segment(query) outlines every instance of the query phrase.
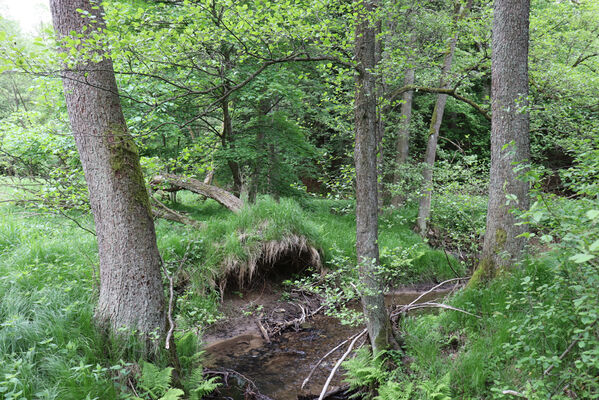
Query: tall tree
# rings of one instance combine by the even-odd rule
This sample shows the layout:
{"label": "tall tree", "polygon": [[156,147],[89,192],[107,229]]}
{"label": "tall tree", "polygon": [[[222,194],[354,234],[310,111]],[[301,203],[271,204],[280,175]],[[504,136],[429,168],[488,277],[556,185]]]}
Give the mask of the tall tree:
{"label": "tall tree", "polygon": [[372,21],[375,7],[374,0],[366,0],[357,4],[358,19],[355,34],[355,56],[358,71],[356,75],[355,102],[355,157],[356,179],[356,223],[357,227],[356,246],[360,277],[363,286],[362,303],[373,351],[376,353],[389,347],[392,334],[388,315],[385,307],[382,283],[377,272],[379,261],[378,234],[377,141],[376,82],[374,74],[376,63],[375,49],[376,29]]}
{"label": "tall tree", "polygon": [[525,210],[529,207],[528,183],[518,178],[518,174],[514,169],[516,164],[528,161],[530,152],[529,131],[528,96],[529,85],[528,76],[528,52],[530,0],[495,0],[494,5],[493,34],[492,41],[492,90],[491,95],[492,117],[491,140],[491,163],[488,207],[485,237],[482,256],[477,273],[472,277],[472,282],[489,279],[495,275],[498,268],[509,267],[522,251],[526,239],[518,236],[527,230],[525,225],[518,225],[512,209],[517,208]]}
{"label": "tall tree", "polygon": [[[111,61],[101,49],[83,50],[85,44],[79,44],[77,49],[86,55],[68,63],[63,74],[63,85],[70,122],[83,167],[96,228],[100,263],[100,286],[99,301],[95,313],[96,323],[113,334],[123,327],[136,331],[146,338],[155,333],[161,335],[165,330],[164,296],[161,275],[161,261],[156,242],[156,237],[148,195],[140,165],[138,151],[125,123]],[[99,1],[91,0],[51,0],[50,5],[55,29],[62,43],[97,43],[95,36],[104,28],[103,11]]]}
{"label": "tall tree", "polygon": [[[427,232],[428,221],[430,217],[433,183],[433,171],[436,154],[438,139],[448,95],[444,93],[438,93],[430,123],[427,146],[425,156],[423,174],[422,194],[419,201],[419,208],[417,220],[417,228],[421,235],[426,236]],[[452,65],[458,39],[457,22],[464,17],[472,5],[472,0],[468,0],[468,3],[464,5],[459,2],[456,5],[454,21],[454,25],[455,32],[451,38],[449,46],[445,55],[441,71],[439,87],[443,89],[449,89],[449,82],[448,78]]]}
{"label": "tall tree", "polygon": [[[413,90],[407,90],[402,94],[401,117],[396,143],[396,161],[398,169],[402,165],[407,162],[409,154],[409,149],[410,127],[412,111]],[[415,79],[415,68],[411,65],[409,65],[405,73],[404,82],[404,86],[410,86],[414,85]],[[398,207],[403,204],[405,196],[397,194],[392,197],[392,205]],[[394,178],[394,183],[401,181],[400,170],[397,169]]]}

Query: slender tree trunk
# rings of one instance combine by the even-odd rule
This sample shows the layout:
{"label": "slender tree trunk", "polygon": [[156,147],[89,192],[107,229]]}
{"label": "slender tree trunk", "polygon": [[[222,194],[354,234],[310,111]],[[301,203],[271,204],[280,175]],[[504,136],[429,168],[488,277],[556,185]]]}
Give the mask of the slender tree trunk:
{"label": "slender tree trunk", "polygon": [[[234,142],[232,120],[230,113],[229,100],[224,98],[221,105],[223,113],[223,126],[222,141],[223,147],[227,147],[234,148]],[[227,163],[231,171],[233,180],[233,194],[237,197],[239,197],[242,189],[242,184],[241,173],[239,165],[236,161],[229,159]]]}
{"label": "slender tree trunk", "polygon": [[[165,331],[164,293],[161,277],[161,260],[157,247],[151,207],[140,165],[138,151],[127,129],[119,98],[111,60],[99,52],[101,62],[81,62],[64,72],[63,85],[70,122],[83,167],[88,188],[91,207],[95,221],[100,261],[100,287],[99,300],[95,315],[97,324],[116,335],[122,327],[133,330],[147,338],[155,333],[161,336]],[[50,0],[54,25],[59,37],[64,38],[73,32],[84,34],[93,32],[104,26],[102,9],[99,3],[88,0]],[[83,18],[79,10],[83,10],[93,16],[97,23],[90,26],[90,17]]]}
{"label": "slender tree trunk", "polygon": [[376,93],[375,78],[372,72],[375,66],[375,29],[369,20],[374,10],[374,1],[365,0],[359,10],[359,18],[355,36],[355,53],[359,71],[356,77],[355,106],[355,132],[356,136],[355,151],[356,183],[356,220],[357,228],[356,247],[361,281],[363,286],[362,303],[373,351],[376,353],[389,347],[391,335],[390,324],[384,302],[382,283],[377,272],[379,261],[378,236],[377,165]]}
{"label": "slender tree trunk", "polygon": [[[386,90],[384,77],[380,71],[377,80],[375,77],[376,100],[377,104],[376,115],[377,151],[378,192],[378,204],[379,210],[382,210],[385,201],[388,197],[385,182],[385,170],[384,147],[383,143],[385,130],[383,111],[383,105],[379,102]],[[375,39],[375,65],[377,65],[381,62],[383,55],[383,42],[382,38]],[[382,28],[382,23],[380,20],[376,22],[376,35],[380,35]]]}
{"label": "slender tree trunk", "polygon": [[530,5],[529,0],[495,0],[492,45],[492,93],[491,97],[492,117],[491,140],[491,162],[488,209],[485,236],[481,260],[477,271],[472,278],[471,283],[494,278],[498,269],[511,267],[522,251],[526,240],[518,236],[527,230],[526,225],[518,225],[511,209],[527,210],[529,206],[528,183],[518,179],[518,175],[514,170],[515,164],[528,161],[530,154],[528,100],[528,59],[529,17]]}
{"label": "slender tree trunk", "polygon": [[[396,158],[397,170],[394,176],[393,181],[396,185],[400,182],[399,169],[400,166],[407,162],[409,154],[409,148],[410,128],[412,108],[413,92],[414,91],[410,90],[402,93],[402,101],[400,122],[396,145]],[[404,86],[409,86],[414,84],[415,80],[415,69],[411,67],[406,70],[406,73],[404,79]],[[405,196],[397,194],[392,197],[392,204],[395,208],[401,206],[405,200]]]}
{"label": "slender tree trunk", "polygon": [[[427,235],[428,220],[430,219],[433,184],[433,171],[440,128],[442,121],[448,95],[440,93],[437,97],[430,123],[428,139],[424,162],[422,192],[419,202],[419,208],[417,220],[417,229],[423,237]],[[458,37],[457,31],[451,39],[450,46],[445,56],[441,72],[439,87],[447,90],[449,87],[447,78],[450,72],[457,43]],[[466,6],[460,6],[456,13],[456,21],[462,18],[468,11],[472,4],[472,0],[470,0]]]}

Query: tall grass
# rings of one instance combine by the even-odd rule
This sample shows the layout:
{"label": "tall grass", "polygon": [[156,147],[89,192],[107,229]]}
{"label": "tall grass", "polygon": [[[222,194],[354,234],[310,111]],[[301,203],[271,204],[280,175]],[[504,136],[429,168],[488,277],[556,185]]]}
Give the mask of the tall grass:
{"label": "tall grass", "polygon": [[5,206],[0,211],[0,398],[11,399],[61,399],[118,398],[112,376],[97,360],[104,360],[102,339],[96,332],[92,324],[93,304],[93,277],[97,262],[94,237],[72,226],[63,219],[36,215],[27,210]]}

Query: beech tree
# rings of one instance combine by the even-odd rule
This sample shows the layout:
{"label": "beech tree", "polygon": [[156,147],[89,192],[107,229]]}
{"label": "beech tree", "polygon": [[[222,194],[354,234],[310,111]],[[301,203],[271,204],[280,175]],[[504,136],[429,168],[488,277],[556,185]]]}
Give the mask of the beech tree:
{"label": "beech tree", "polygon": [[377,146],[376,82],[373,72],[376,62],[375,50],[376,30],[371,21],[375,6],[374,1],[367,0],[358,6],[358,20],[355,33],[355,55],[357,62],[357,68],[355,96],[355,136],[356,200],[356,221],[357,231],[356,240],[357,260],[359,265],[360,279],[363,286],[362,303],[369,335],[374,354],[389,347],[392,332],[388,315],[385,307],[382,283],[377,272],[379,261],[378,234]]}
{"label": "beech tree", "polygon": [[[89,198],[95,222],[100,262],[100,285],[99,300],[95,313],[96,323],[108,332],[116,333],[123,327],[134,330],[143,337],[149,338],[151,334],[163,335],[165,328],[164,296],[161,275],[161,259],[159,255],[149,199],[140,165],[138,151],[125,123],[111,60],[102,50],[94,50],[75,60],[65,56],[65,68],[62,74],[65,98],[71,126],[84,171],[89,193]],[[66,43],[83,43],[97,40],[94,36],[104,28],[103,11],[99,1],[91,0],[51,0],[50,4],[54,27],[65,51]],[[85,44],[78,44],[76,50],[82,50]]]}
{"label": "beech tree", "polygon": [[492,116],[491,143],[491,163],[488,207],[483,252],[477,273],[472,277],[472,282],[493,278],[499,268],[510,267],[523,249],[525,239],[519,236],[526,231],[526,226],[518,223],[512,210],[516,208],[524,210],[529,208],[528,183],[518,178],[515,166],[528,160],[530,151],[529,132],[528,95],[529,86],[528,75],[528,52],[530,0],[495,0],[494,5],[492,48],[492,90],[491,94]]}

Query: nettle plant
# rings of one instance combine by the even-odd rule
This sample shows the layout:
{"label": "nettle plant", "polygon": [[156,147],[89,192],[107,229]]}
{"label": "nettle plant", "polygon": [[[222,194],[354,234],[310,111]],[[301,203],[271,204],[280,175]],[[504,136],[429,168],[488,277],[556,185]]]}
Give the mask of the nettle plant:
{"label": "nettle plant", "polygon": [[594,150],[580,153],[574,166],[564,172],[562,177],[568,189],[574,193],[572,199],[545,193],[541,189],[541,182],[544,175],[542,170],[531,168],[526,177],[531,181],[533,188],[533,204],[523,218],[532,228],[526,235],[546,251],[546,256],[530,261],[520,283],[520,290],[512,294],[507,307],[528,311],[511,320],[512,341],[505,345],[506,356],[516,359],[516,368],[531,371],[530,378],[526,383],[529,398],[567,398],[568,390],[582,398],[599,398],[599,325],[599,297],[597,293],[599,282],[599,184],[588,180],[587,176],[596,176],[599,170],[599,150]]}

